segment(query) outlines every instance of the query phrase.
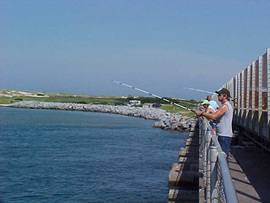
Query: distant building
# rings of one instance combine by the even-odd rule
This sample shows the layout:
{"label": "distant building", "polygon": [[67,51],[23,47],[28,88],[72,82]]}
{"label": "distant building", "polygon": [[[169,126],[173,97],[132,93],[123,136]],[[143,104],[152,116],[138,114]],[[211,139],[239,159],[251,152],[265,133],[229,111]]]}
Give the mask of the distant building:
{"label": "distant building", "polygon": [[139,100],[130,100],[128,104],[128,106],[141,106],[141,101]]}

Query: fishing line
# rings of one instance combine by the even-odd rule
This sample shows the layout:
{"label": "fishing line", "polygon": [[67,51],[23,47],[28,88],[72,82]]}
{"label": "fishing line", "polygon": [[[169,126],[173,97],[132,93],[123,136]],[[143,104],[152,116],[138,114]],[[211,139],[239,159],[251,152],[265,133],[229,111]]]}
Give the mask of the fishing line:
{"label": "fishing line", "polygon": [[189,108],[179,104],[171,101],[158,95],[152,93],[142,89],[136,87],[123,82],[118,81],[114,80],[113,79],[113,83],[117,83],[116,84],[124,86],[132,89],[135,90],[142,92],[150,96],[152,96],[158,98],[171,104],[184,109],[190,111],[194,112],[195,111]]}

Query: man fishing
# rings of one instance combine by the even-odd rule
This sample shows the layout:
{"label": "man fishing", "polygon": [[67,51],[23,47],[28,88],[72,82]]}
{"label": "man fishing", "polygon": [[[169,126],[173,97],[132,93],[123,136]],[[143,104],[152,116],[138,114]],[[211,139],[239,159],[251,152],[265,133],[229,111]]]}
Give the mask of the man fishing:
{"label": "man fishing", "polygon": [[226,154],[228,156],[230,151],[231,141],[233,135],[232,128],[233,108],[229,101],[231,97],[229,90],[225,88],[223,88],[220,90],[215,92],[218,94],[218,100],[221,102],[222,106],[213,113],[209,113],[201,111],[195,111],[196,115],[199,116],[203,116],[207,118],[207,119],[216,120],[217,123],[216,128],[216,133],[218,137],[218,140],[220,144],[222,149]]}

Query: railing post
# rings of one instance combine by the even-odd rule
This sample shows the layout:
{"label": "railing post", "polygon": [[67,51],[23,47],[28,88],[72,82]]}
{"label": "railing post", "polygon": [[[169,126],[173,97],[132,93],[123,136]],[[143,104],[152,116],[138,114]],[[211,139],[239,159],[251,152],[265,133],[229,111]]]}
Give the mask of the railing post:
{"label": "railing post", "polygon": [[215,146],[211,146],[210,149],[210,181],[210,189],[211,199],[211,203],[215,203],[219,202],[217,200],[218,195],[217,190],[217,164],[217,158],[218,154],[217,147]]}
{"label": "railing post", "polygon": [[208,184],[207,179],[211,178],[210,177],[210,175],[208,175],[208,171],[210,170],[209,166],[210,168],[209,156],[208,154],[209,148],[211,141],[211,134],[209,130],[207,131],[205,131],[204,138],[204,155],[203,159],[204,163],[204,169],[203,167],[204,173],[205,174],[207,175],[205,176],[204,177],[204,181],[207,185]]}
{"label": "railing post", "polygon": [[207,129],[205,135],[206,143],[205,148],[206,152],[207,152],[205,157],[206,161],[206,170],[205,170],[207,175],[206,176],[206,201],[207,203],[211,203],[211,147],[213,147],[209,145],[211,145],[211,134],[209,130],[207,132]]}
{"label": "railing post", "polygon": [[207,151],[206,157],[207,155],[206,162],[206,203],[211,203],[211,183],[210,185],[211,177],[211,170],[210,161],[211,157],[210,148],[207,148],[207,149],[206,153]]}

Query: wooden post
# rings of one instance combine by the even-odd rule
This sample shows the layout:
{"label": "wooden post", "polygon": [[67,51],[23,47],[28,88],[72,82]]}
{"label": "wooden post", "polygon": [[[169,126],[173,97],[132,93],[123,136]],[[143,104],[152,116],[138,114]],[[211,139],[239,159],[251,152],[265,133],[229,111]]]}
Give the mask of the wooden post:
{"label": "wooden post", "polygon": [[245,119],[244,116],[244,101],[245,103],[244,98],[244,71],[245,70],[241,71],[241,124],[243,127],[244,119]]}
{"label": "wooden post", "polygon": [[255,111],[254,108],[255,110],[255,79],[256,61],[253,61],[252,64],[252,108],[251,106],[252,110],[252,119],[253,119]]}
{"label": "wooden post", "polygon": [[270,132],[270,48],[268,48],[267,51],[267,81],[268,97],[268,105],[267,109],[268,113],[268,127],[267,138],[270,139],[270,134],[269,136]]}
{"label": "wooden post", "polygon": [[251,94],[250,90],[252,87],[250,84],[251,78],[250,78],[252,75],[252,67],[250,64],[247,68],[247,94],[246,101],[247,99],[246,108],[246,125],[249,129],[251,128],[252,116],[251,108],[250,103],[250,99],[252,98],[252,94]]}
{"label": "wooden post", "polygon": [[259,112],[258,116],[259,130],[258,135],[261,136],[262,136],[261,133],[261,124],[260,122],[262,114],[262,69],[263,57],[261,56],[260,55],[258,61],[259,59],[259,99],[258,114]]}
{"label": "wooden post", "polygon": [[240,124],[241,116],[241,104],[240,100],[241,102],[240,97],[241,97],[240,86],[241,82],[240,84],[240,73],[238,73],[237,76],[237,85],[238,83],[237,88],[237,104],[238,102],[237,111],[238,117],[237,122],[238,126]]}
{"label": "wooden post", "polygon": [[246,95],[247,100],[246,98],[247,102],[246,100],[247,104],[246,102],[247,112],[248,112],[250,108],[250,103],[249,103],[251,95],[250,94],[250,87],[251,89],[250,84],[250,80],[251,70],[251,66],[250,64],[247,68],[247,97]]}

